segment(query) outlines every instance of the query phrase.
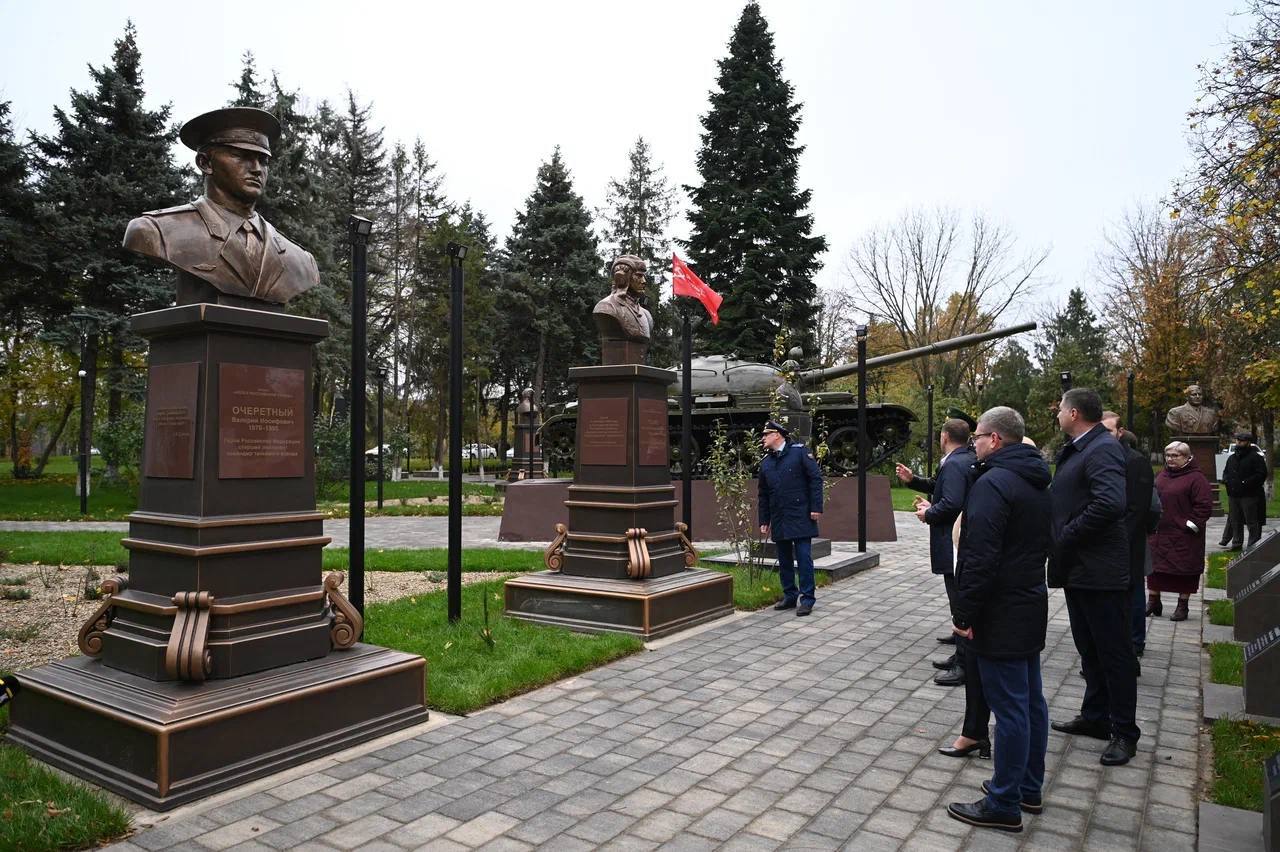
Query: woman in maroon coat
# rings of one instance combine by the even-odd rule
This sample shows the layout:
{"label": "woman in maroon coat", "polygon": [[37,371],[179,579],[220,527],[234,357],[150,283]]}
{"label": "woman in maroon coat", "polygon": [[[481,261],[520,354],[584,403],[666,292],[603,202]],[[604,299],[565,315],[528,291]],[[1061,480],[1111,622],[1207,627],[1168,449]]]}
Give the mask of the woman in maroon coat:
{"label": "woman in maroon coat", "polygon": [[1211,485],[1200,470],[1186,443],[1174,441],[1165,448],[1166,468],[1156,477],[1155,484],[1163,509],[1156,531],[1148,538],[1154,572],[1148,578],[1149,599],[1146,613],[1150,615],[1162,615],[1161,592],[1178,593],[1178,603],[1170,620],[1179,621],[1187,619],[1189,595],[1198,590],[1205,563],[1205,530],[1213,505]]}

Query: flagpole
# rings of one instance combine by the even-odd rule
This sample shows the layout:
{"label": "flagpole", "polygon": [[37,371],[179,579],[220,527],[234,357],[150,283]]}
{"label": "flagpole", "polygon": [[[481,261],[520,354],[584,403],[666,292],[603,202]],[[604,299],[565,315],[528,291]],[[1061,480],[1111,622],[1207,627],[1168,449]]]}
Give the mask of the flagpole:
{"label": "flagpole", "polygon": [[683,521],[687,528],[686,533],[690,541],[694,540],[692,521],[692,442],[691,433],[692,427],[691,356],[691,307],[686,298],[681,305],[683,318],[682,339],[681,442],[680,454],[681,462]]}

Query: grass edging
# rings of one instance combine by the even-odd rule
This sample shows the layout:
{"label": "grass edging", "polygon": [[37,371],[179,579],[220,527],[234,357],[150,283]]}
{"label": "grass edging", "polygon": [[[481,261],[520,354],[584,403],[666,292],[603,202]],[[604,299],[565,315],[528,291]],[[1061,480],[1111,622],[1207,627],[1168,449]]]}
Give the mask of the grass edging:
{"label": "grass edging", "polygon": [[1215,642],[1208,646],[1210,657],[1210,681],[1214,683],[1238,686],[1243,686],[1243,646],[1235,643],[1223,642]]}
{"label": "grass edging", "polygon": [[1226,589],[1226,565],[1234,559],[1238,554],[1227,552],[1218,552],[1207,555],[1207,566],[1205,584],[1206,588]]}
{"label": "grass edging", "polygon": [[1280,750],[1280,729],[1245,720],[1219,719],[1213,723],[1211,731],[1213,750],[1213,779],[1208,792],[1211,800],[1219,805],[1261,812],[1263,804],[1263,761]]}
{"label": "grass edging", "polygon": [[1224,626],[1234,626],[1234,606],[1232,601],[1223,599],[1219,600],[1207,601],[1210,624]]}
{"label": "grass edging", "polygon": [[[103,793],[84,784],[70,780],[33,760],[22,749],[0,742],[0,849],[31,850],[35,852],[95,846],[124,836],[131,830],[131,819],[123,809],[109,801]],[[0,707],[0,736],[7,726],[9,709]]]}

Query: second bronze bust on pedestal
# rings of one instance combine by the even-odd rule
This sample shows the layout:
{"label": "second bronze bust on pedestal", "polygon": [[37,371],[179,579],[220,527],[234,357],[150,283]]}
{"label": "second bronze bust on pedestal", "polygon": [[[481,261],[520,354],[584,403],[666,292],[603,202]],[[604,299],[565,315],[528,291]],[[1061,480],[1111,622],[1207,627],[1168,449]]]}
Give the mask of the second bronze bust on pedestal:
{"label": "second bronze bust on pedestal", "polygon": [[270,112],[252,108],[226,108],[205,113],[185,123],[179,135],[184,144],[197,152],[196,164],[205,176],[205,193],[191,203],[145,213],[129,223],[123,242],[125,248],[175,267],[179,272],[177,303],[218,302],[263,307],[282,304],[318,283],[318,270],[313,256],[282,235],[254,210],[266,186],[272,145],[278,142],[282,127]]}

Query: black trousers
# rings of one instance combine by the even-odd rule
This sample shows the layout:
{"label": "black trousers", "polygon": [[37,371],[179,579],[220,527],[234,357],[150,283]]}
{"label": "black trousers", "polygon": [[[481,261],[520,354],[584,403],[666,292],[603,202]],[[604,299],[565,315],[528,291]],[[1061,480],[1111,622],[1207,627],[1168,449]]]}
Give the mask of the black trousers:
{"label": "black trousers", "polygon": [[[976,657],[970,643],[962,637],[956,636],[956,661],[963,669],[965,677],[965,712],[961,735],[969,739],[978,740],[988,740],[991,715],[991,711],[986,701]],[[956,582],[953,574],[943,574],[949,602],[953,601],[956,591]]]}
{"label": "black trousers", "polygon": [[1258,497],[1230,497],[1227,522],[1221,544],[1226,545],[1229,541],[1233,548],[1241,548],[1244,542],[1244,531],[1248,529],[1248,547],[1253,547],[1261,535],[1262,503]]}
{"label": "black trousers", "polygon": [[1114,735],[1137,742],[1141,734],[1136,722],[1137,661],[1131,637],[1131,590],[1104,591],[1067,588],[1065,594],[1073,639],[1080,655],[1086,686],[1080,714],[1085,720],[1108,723]]}

